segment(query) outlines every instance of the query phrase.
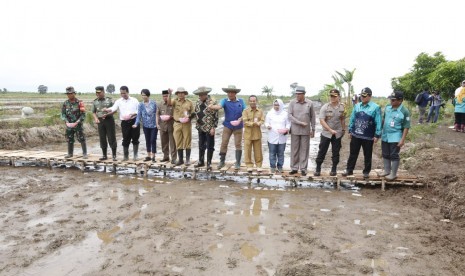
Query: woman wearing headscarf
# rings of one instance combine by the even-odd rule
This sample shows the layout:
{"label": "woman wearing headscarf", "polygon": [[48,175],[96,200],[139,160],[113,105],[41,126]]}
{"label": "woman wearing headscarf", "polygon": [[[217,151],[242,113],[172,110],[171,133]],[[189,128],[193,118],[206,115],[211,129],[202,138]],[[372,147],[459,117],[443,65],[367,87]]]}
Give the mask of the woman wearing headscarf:
{"label": "woman wearing headscarf", "polygon": [[455,118],[455,122],[454,127],[457,132],[465,132],[465,79],[462,83],[462,87],[456,90],[459,90],[457,91],[456,92],[456,96],[454,100],[455,106],[454,110]]}
{"label": "woman wearing headscarf", "polygon": [[146,142],[147,156],[143,161],[151,161],[155,162],[156,147],[156,143],[158,131],[156,124],[156,119],[157,107],[155,101],[149,99],[150,95],[150,91],[147,89],[142,89],[141,94],[142,100],[139,104],[137,117],[133,128],[136,128],[142,121],[143,129],[144,133]]}
{"label": "woman wearing headscarf", "polygon": [[284,102],[280,99],[276,99],[273,103],[273,109],[268,112],[265,119],[265,125],[268,130],[268,138],[269,156],[271,172],[273,173],[277,172],[281,173],[283,168],[284,158],[284,153],[286,145],[287,137],[290,127],[290,122],[288,118],[288,112],[284,110]]}

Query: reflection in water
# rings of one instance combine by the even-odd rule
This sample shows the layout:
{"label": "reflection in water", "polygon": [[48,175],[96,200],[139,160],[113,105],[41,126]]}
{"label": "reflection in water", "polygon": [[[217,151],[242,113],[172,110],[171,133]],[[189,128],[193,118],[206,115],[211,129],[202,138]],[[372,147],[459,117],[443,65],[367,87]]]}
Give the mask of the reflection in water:
{"label": "reflection in water", "polygon": [[258,224],[255,225],[250,227],[248,227],[248,229],[249,233],[254,234],[252,233],[257,233],[257,232],[261,235],[266,235],[266,226]]}
{"label": "reflection in water", "polygon": [[260,252],[257,248],[253,246],[246,242],[245,243],[241,245],[241,254],[247,258],[247,260],[252,261],[254,257],[258,256]]}

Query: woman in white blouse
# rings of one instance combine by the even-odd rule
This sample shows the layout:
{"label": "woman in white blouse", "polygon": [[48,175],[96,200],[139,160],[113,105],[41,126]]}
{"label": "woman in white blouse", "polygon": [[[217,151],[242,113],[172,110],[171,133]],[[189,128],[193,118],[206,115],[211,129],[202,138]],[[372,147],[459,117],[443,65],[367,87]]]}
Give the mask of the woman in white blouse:
{"label": "woman in white blouse", "polygon": [[284,153],[286,145],[287,137],[290,127],[290,122],[288,118],[288,113],[284,109],[284,102],[280,99],[278,99],[273,102],[273,109],[268,112],[265,119],[265,125],[268,131],[268,139],[269,155],[271,172],[273,173],[277,172],[282,173],[283,166],[284,160]]}

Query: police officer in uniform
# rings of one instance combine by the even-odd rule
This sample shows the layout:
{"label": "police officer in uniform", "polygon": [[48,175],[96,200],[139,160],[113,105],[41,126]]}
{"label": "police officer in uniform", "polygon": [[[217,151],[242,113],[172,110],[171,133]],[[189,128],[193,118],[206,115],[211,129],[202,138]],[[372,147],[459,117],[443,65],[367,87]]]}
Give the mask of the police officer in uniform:
{"label": "police officer in uniform", "polygon": [[65,133],[66,139],[68,146],[68,152],[65,158],[69,158],[73,157],[74,145],[74,136],[76,135],[77,140],[81,143],[83,154],[83,158],[87,160],[87,152],[86,141],[84,133],[82,124],[85,119],[85,110],[84,103],[76,98],[74,88],[71,86],[66,88],[66,94],[68,98],[62,105],[61,116],[62,120],[65,121],[67,127]]}
{"label": "police officer in uniform", "polygon": [[113,106],[113,102],[112,98],[105,96],[104,86],[97,86],[95,89],[97,98],[93,101],[92,112],[94,120],[98,127],[99,138],[100,142],[100,146],[102,150],[102,157],[98,160],[107,160],[107,149],[108,143],[112,151],[112,157],[113,161],[116,161],[116,154],[117,146],[115,130],[115,122],[113,114],[109,114],[103,109]]}

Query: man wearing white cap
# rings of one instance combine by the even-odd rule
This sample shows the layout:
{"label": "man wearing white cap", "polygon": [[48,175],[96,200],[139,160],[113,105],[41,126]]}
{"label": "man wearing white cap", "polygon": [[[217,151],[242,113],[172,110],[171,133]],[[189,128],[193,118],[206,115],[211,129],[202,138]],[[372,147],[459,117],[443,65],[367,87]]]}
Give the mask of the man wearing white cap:
{"label": "man wearing white cap", "polygon": [[312,101],[305,98],[305,87],[301,86],[297,86],[295,92],[296,99],[291,100],[288,108],[289,118],[291,125],[291,170],[290,174],[297,174],[299,169],[304,177],[307,173],[308,160],[310,145],[310,138],[313,138],[315,133],[315,123],[316,125],[315,113]]}

